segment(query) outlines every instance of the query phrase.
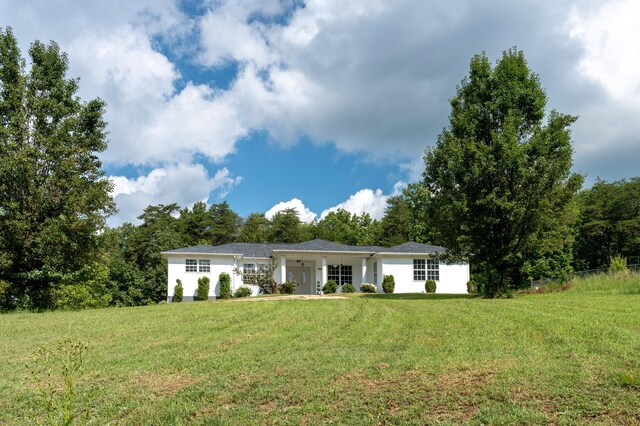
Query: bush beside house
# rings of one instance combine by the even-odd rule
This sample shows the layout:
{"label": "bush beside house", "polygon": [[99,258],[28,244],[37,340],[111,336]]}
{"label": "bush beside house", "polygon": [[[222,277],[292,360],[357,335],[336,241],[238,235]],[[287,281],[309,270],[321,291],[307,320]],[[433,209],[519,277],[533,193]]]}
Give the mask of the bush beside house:
{"label": "bush beside house", "polygon": [[355,293],[355,288],[352,284],[348,283],[342,286],[342,293]]}
{"label": "bush beside house", "polygon": [[248,297],[252,295],[252,289],[246,286],[241,286],[236,289],[236,290],[233,296],[237,298]]}
{"label": "bush beside house", "polygon": [[384,275],[383,280],[382,286],[384,293],[385,293],[389,294],[394,292],[395,287],[395,283],[394,276],[392,275]]}
{"label": "bush beside house", "polygon": [[296,282],[285,282],[279,285],[279,293],[282,294],[294,294],[296,291],[296,286],[297,288]]}
{"label": "bush beside house", "polygon": [[322,288],[323,293],[326,294],[331,294],[336,293],[338,285],[337,284],[334,280],[329,280]]}
{"label": "bush beside house", "polygon": [[229,274],[225,272],[221,272],[219,276],[220,292],[220,299],[227,299],[232,297],[231,286],[231,278]]}
{"label": "bush beside house", "polygon": [[174,295],[172,301],[175,302],[182,302],[183,298],[183,288],[182,283],[180,279],[176,279],[176,284],[174,288]]}
{"label": "bush beside house", "polygon": [[377,287],[373,284],[369,283],[365,283],[360,286],[360,291],[363,293],[377,293]]}
{"label": "bush beside house", "polygon": [[197,280],[198,284],[198,286],[196,300],[202,301],[203,300],[208,300],[208,299],[210,280],[208,277],[204,276]]}
{"label": "bush beside house", "polygon": [[425,283],[425,289],[426,293],[435,293],[436,291],[436,282],[433,280],[427,280]]}

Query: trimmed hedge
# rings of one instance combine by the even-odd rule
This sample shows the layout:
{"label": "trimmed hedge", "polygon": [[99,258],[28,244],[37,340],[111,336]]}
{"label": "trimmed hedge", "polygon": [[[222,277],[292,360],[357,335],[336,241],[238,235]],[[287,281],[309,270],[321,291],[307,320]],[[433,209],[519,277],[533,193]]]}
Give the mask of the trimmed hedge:
{"label": "trimmed hedge", "polygon": [[183,300],[183,287],[180,279],[176,279],[176,284],[174,288],[174,295],[172,299],[172,302],[182,302]]}
{"label": "trimmed hedge", "polygon": [[209,288],[210,280],[208,277],[204,276],[197,280],[198,284],[198,286],[196,300],[200,301],[207,300],[208,300]]}
{"label": "trimmed hedge", "polygon": [[366,283],[365,283],[360,286],[360,291],[363,293],[377,293],[377,288],[374,284]]}
{"label": "trimmed hedge", "polygon": [[281,284],[280,284],[278,288],[279,288],[279,293],[282,294],[295,294],[297,286],[295,282],[285,282]]}
{"label": "trimmed hedge", "polygon": [[348,283],[342,286],[342,293],[355,293],[355,288],[352,284]]}
{"label": "trimmed hedge", "polygon": [[428,293],[435,293],[436,291],[436,282],[433,280],[427,280],[425,283],[425,291]]}
{"label": "trimmed hedge", "polygon": [[329,280],[322,288],[323,293],[326,294],[331,294],[336,293],[338,287],[337,283],[333,280]]}
{"label": "trimmed hedge", "polygon": [[395,283],[394,276],[392,275],[384,275],[383,280],[382,286],[384,293],[385,293],[389,294],[394,292],[395,287]]}
{"label": "trimmed hedge", "polygon": [[246,286],[241,286],[236,289],[236,290],[233,296],[237,298],[248,297],[252,295],[252,289]]}
{"label": "trimmed hedge", "polygon": [[219,276],[220,290],[220,298],[227,299],[232,297],[231,288],[231,278],[229,274],[225,272],[221,272]]}

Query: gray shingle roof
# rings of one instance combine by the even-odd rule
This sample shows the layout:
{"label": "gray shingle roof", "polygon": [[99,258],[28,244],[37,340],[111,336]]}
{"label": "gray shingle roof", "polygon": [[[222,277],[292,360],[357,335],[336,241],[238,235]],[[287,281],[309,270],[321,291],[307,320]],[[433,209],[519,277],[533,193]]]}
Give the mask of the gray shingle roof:
{"label": "gray shingle roof", "polygon": [[284,243],[280,244],[266,243],[231,243],[218,246],[204,245],[200,245],[172,250],[163,252],[163,254],[178,254],[182,253],[197,254],[214,254],[241,255],[245,257],[256,257],[263,258],[270,257],[274,251],[303,251],[326,252],[345,252],[368,253],[372,255],[376,253],[391,253],[424,254],[445,253],[444,247],[411,242],[389,248],[377,246],[356,246],[340,244],[320,239],[316,239],[304,242],[288,244]]}

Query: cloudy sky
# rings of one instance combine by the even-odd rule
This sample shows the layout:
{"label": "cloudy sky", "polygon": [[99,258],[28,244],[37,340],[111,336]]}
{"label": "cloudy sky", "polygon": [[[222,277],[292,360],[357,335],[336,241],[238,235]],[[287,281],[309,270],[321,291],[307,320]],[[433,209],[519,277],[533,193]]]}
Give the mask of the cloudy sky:
{"label": "cloudy sky", "polygon": [[471,55],[484,51],[493,60],[512,45],[524,50],[531,68],[538,73],[549,98],[549,107],[581,117],[573,127],[575,171],[586,174],[588,186],[598,177],[611,181],[640,175],[640,31],[640,2],[634,0],[533,1],[489,0],[434,1],[430,0],[235,0],[109,0],[5,0],[0,3],[0,26],[12,26],[25,55],[32,40],[55,40],[70,57],[70,76],[81,78],[80,95],[84,100],[99,97],[108,102],[109,148],[101,155],[106,172],[115,184],[114,194],[120,213],[109,220],[111,225],[135,220],[147,204],[177,202],[184,207],[202,199],[212,204],[226,200],[237,213],[267,212],[268,217],[280,208],[297,207],[303,220],[311,220],[339,207],[380,218],[387,197],[421,176],[423,148],[433,145],[439,132],[448,124],[449,100],[466,72]]}

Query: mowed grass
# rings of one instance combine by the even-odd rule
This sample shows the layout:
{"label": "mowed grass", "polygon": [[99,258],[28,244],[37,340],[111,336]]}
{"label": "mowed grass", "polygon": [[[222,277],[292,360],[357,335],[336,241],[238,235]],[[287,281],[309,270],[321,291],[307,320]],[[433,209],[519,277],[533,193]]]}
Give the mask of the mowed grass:
{"label": "mowed grass", "polygon": [[79,398],[89,406],[93,424],[555,424],[640,424],[640,296],[631,290],[640,287],[639,276],[614,281],[606,277],[580,290],[578,281],[568,292],[521,296],[508,300],[488,300],[459,296],[425,295],[354,295],[344,299],[326,297],[321,300],[216,301],[75,312],[19,313],[0,316],[0,424],[33,424],[41,413],[36,402],[37,390],[23,365],[40,345],[52,346],[63,337],[90,343],[84,373],[78,377]]}

